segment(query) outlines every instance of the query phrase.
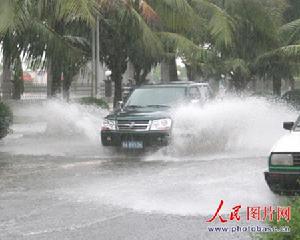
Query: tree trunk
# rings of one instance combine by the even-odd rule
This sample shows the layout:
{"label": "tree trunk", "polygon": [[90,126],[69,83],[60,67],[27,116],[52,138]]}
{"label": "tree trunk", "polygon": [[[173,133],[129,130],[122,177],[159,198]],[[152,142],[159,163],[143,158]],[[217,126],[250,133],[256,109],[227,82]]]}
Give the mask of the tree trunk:
{"label": "tree trunk", "polygon": [[70,87],[63,83],[63,89],[62,89],[63,91],[62,96],[63,94],[63,99],[68,102],[69,102],[70,98]]}
{"label": "tree trunk", "polygon": [[257,91],[257,84],[258,80],[255,76],[252,80],[252,89],[255,94]]}
{"label": "tree trunk", "polygon": [[10,37],[9,34],[6,34],[3,39],[2,45],[3,53],[3,70],[2,89],[2,96],[4,100],[9,99],[11,99],[12,95],[12,74],[11,70],[12,60],[11,54],[12,42]]}
{"label": "tree trunk", "polygon": [[281,96],[281,79],[275,76],[273,76],[273,94],[277,96]]}
{"label": "tree trunk", "polygon": [[162,83],[166,83],[170,82],[169,71],[169,66],[167,62],[168,61],[163,60],[161,63],[161,81]]}
{"label": "tree trunk", "polygon": [[189,81],[194,81],[198,80],[199,81],[197,70],[194,66],[188,65],[187,64],[185,65],[187,73],[187,77]]}
{"label": "tree trunk", "polygon": [[173,57],[169,60],[169,67],[170,81],[178,81],[178,77],[177,70],[176,60],[175,56]]}
{"label": "tree trunk", "polygon": [[290,77],[289,80],[289,86],[290,90],[294,90],[295,88],[295,79],[292,77]]}
{"label": "tree trunk", "polygon": [[146,69],[143,69],[143,72],[140,77],[141,82],[140,80],[141,84],[146,84],[147,79],[146,78],[149,73],[150,73],[151,69],[150,70]]}
{"label": "tree trunk", "polygon": [[52,60],[50,59],[48,59],[47,68],[47,98],[52,98],[53,94],[53,86],[52,88],[53,82],[53,71]]}
{"label": "tree trunk", "polygon": [[161,79],[163,83],[167,83],[173,81],[178,81],[177,69],[175,56],[169,59],[164,59],[161,63]]}
{"label": "tree trunk", "polygon": [[141,84],[141,82],[140,79],[141,81],[140,76],[141,72],[141,68],[137,66],[134,66],[134,76],[135,84],[138,86],[142,85]]}
{"label": "tree trunk", "polygon": [[[78,70],[76,66],[74,66],[70,68],[66,70],[65,70],[61,76],[62,94],[64,100],[68,102],[69,102],[70,98],[70,91],[71,85],[76,75],[77,73],[78,75]],[[73,69],[77,69],[76,70],[74,73]]]}
{"label": "tree trunk", "polygon": [[118,105],[118,102],[121,101],[122,101],[122,76],[117,69],[115,72],[113,70],[111,76],[112,80],[114,83],[114,99],[113,106],[115,109]]}
{"label": "tree trunk", "polygon": [[193,76],[192,67],[189,65],[185,65],[187,73],[187,77],[189,81],[194,81]]}
{"label": "tree trunk", "polygon": [[13,99],[18,100],[22,99],[21,98],[22,93],[23,95],[24,89],[23,74],[22,63],[20,57],[20,56],[15,60],[14,67],[14,73],[13,90]]}
{"label": "tree trunk", "polygon": [[62,89],[62,94],[63,100],[67,101],[68,102],[69,102],[70,94],[70,88],[72,80],[72,75],[65,72],[62,76],[63,79],[61,79]]}
{"label": "tree trunk", "polygon": [[137,86],[142,86],[140,85],[146,84],[147,80],[146,78],[151,70],[151,68],[146,68],[142,69],[142,68],[138,66],[134,66],[134,79]]}
{"label": "tree trunk", "polygon": [[12,94],[12,90],[11,73],[11,61],[10,56],[7,56],[6,51],[3,51],[3,73],[2,90],[2,94],[3,100],[10,99],[11,99]]}

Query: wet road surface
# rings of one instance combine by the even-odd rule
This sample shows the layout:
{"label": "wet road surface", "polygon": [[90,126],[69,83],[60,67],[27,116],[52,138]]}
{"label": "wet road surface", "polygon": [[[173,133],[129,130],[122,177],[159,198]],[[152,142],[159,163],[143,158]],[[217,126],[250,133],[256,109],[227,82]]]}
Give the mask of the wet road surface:
{"label": "wet road surface", "polygon": [[67,106],[52,102],[51,107],[25,106],[14,106],[15,116],[14,133],[0,142],[0,239],[121,239],[131,240],[136,239],[156,240],[173,239],[251,239],[250,233],[210,233],[208,227],[223,226],[218,220],[212,223],[205,222],[214,214],[221,199],[225,202],[223,214],[225,219],[233,206],[241,204],[241,221],[225,223],[227,227],[238,225],[247,226],[245,211],[246,206],[264,206],[278,203],[280,199],[269,191],[263,177],[263,172],[267,167],[267,153],[256,152],[234,151],[186,156],[165,156],[166,152],[150,153],[146,155],[136,155],[112,152],[101,147],[95,133],[100,125],[105,112],[92,109],[85,111],[77,106]]}
{"label": "wet road surface", "polygon": [[[209,162],[166,163],[162,162],[144,162],[139,159],[80,159],[64,157],[54,157],[46,156],[40,157],[15,156],[1,155],[1,194],[0,239],[216,239],[216,234],[208,233],[207,226],[221,225],[219,223],[209,224],[204,222],[210,218],[218,201],[223,198],[230,207],[239,203],[248,204],[264,204],[273,199],[262,179],[255,182],[261,186],[256,186],[250,183],[255,179],[262,178],[261,170],[264,164],[258,165],[264,159],[257,159],[256,167],[235,177],[230,176],[234,169],[224,172],[216,173],[213,179],[207,176],[207,168],[212,166]],[[248,239],[246,233],[240,234],[235,233],[230,239]],[[247,167],[243,160],[237,159],[233,161],[236,167]],[[218,239],[229,239],[229,234],[217,234]],[[243,183],[233,184],[234,179],[243,177]],[[193,173],[196,168],[199,173]]]}

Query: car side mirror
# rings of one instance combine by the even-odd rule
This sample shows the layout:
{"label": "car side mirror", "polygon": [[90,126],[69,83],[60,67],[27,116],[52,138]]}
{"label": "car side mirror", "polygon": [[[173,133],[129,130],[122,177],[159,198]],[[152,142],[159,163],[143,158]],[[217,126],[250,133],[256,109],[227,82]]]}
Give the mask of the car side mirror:
{"label": "car side mirror", "polygon": [[287,130],[292,130],[293,126],[294,126],[294,122],[284,122],[283,124],[283,128]]}

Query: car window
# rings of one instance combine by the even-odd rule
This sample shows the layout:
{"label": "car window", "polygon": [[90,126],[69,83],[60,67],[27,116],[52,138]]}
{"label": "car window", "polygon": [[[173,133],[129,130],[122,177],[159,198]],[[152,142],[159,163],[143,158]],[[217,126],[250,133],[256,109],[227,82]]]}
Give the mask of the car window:
{"label": "car window", "polygon": [[159,105],[166,105],[168,106],[176,104],[180,102],[185,98],[186,94],[186,88],[184,87],[156,87],[152,88],[145,88],[135,89],[130,96],[126,104],[126,106],[131,106],[135,105],[138,106]]}
{"label": "car window", "polygon": [[194,100],[198,100],[201,99],[201,95],[200,91],[198,87],[191,87],[189,90],[189,97]]}

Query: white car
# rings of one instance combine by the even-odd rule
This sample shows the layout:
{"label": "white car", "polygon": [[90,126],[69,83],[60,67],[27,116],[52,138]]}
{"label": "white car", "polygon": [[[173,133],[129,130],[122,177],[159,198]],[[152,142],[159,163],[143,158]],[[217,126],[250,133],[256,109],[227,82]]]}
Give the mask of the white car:
{"label": "white car", "polygon": [[298,119],[295,123],[293,122],[286,122],[283,124],[283,128],[290,131],[290,133],[282,137],[275,145],[272,149],[269,158],[269,170],[265,172],[265,178],[271,190],[275,193],[295,193],[300,192],[300,115]]}

